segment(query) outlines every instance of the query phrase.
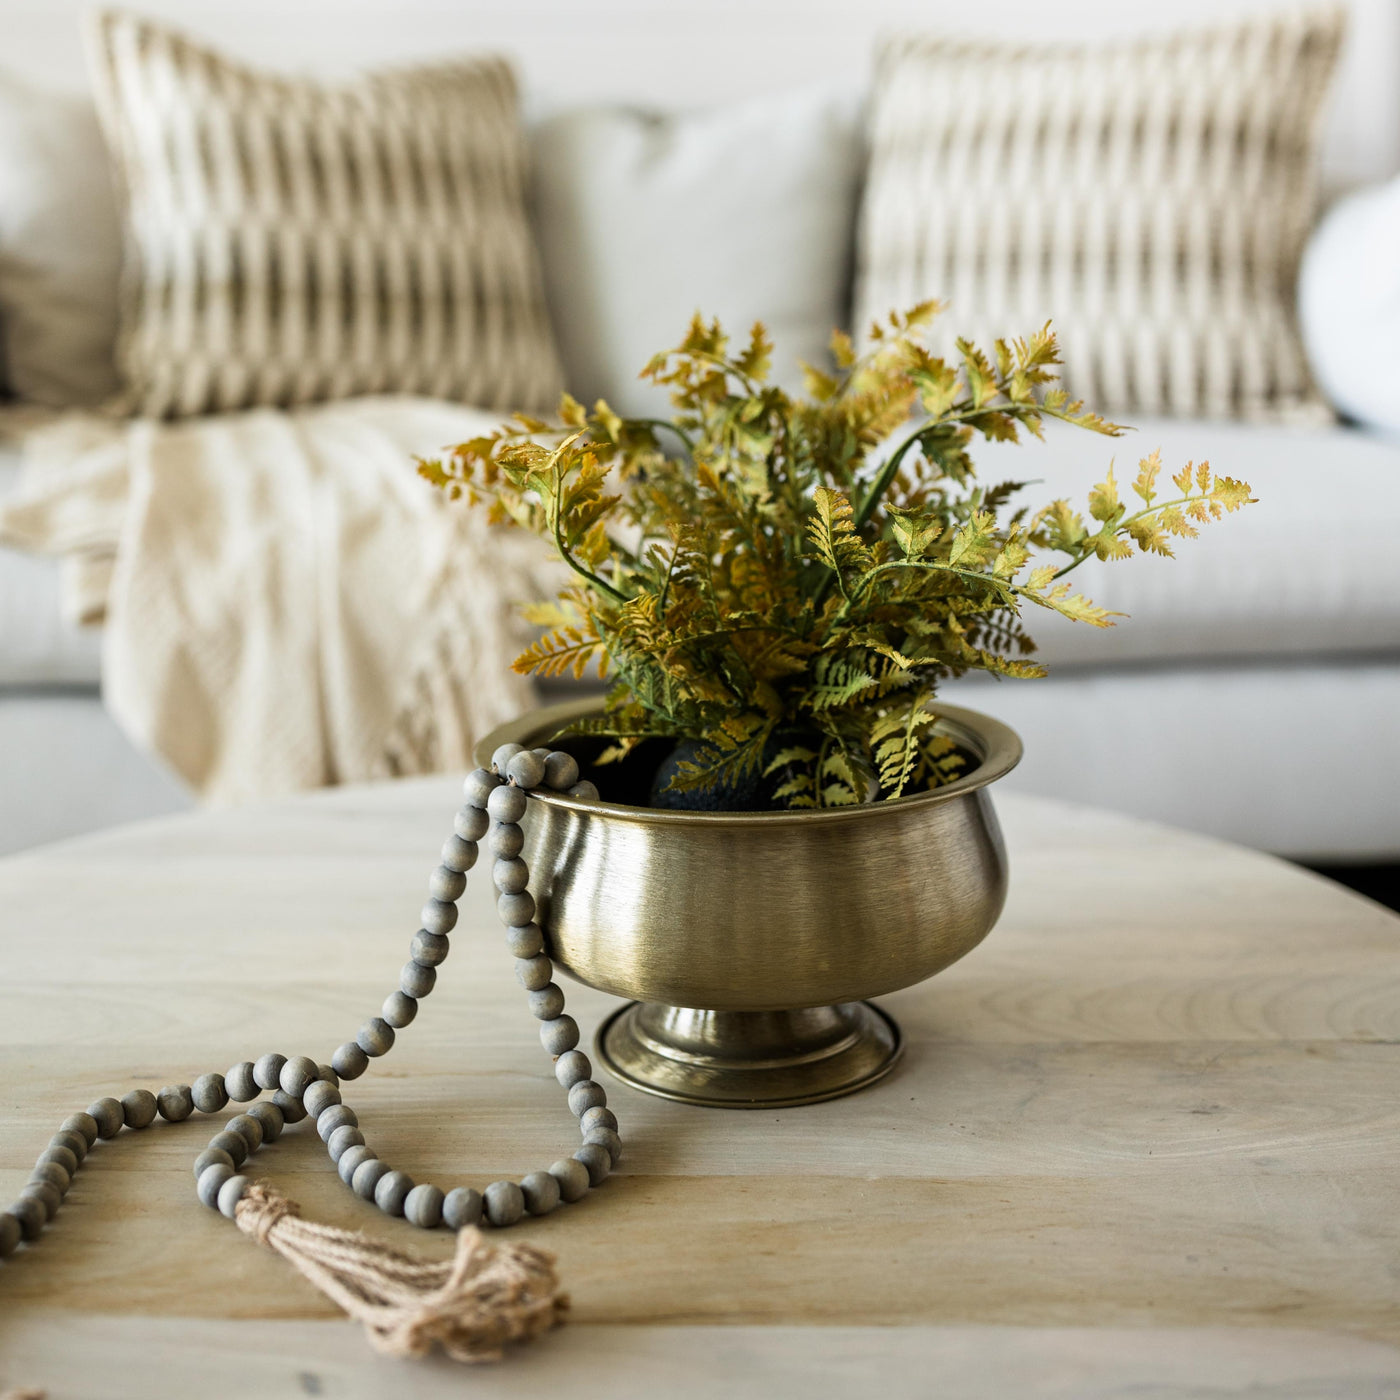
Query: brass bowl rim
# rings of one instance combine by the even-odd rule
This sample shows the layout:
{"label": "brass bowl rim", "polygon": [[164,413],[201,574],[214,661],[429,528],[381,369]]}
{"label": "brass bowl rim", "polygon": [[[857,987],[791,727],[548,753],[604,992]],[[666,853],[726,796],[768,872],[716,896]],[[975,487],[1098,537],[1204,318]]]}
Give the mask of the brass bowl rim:
{"label": "brass bowl rim", "polygon": [[[943,787],[879,802],[846,807],[768,811],[724,812],[663,809],[576,798],[539,787],[532,794],[550,806],[614,820],[653,825],[744,826],[869,820],[883,813],[896,815],[915,807],[950,801],[986,786],[1008,774],[1024,755],[1021,740],[1013,729],[988,715],[963,707],[935,703],[936,729],[942,729],[980,757],[977,768]],[[473,757],[479,766],[489,768],[492,752],[503,743],[520,741],[538,732],[555,729],[603,707],[598,696],[536,708],[496,728],[476,744]]]}

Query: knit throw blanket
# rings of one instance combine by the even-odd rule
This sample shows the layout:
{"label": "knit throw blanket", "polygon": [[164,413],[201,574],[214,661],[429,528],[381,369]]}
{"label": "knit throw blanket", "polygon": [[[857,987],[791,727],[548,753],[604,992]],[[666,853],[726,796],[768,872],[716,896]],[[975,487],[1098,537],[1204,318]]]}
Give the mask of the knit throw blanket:
{"label": "knit throw blanket", "polygon": [[20,492],[0,505],[0,543],[63,557],[66,612],[88,623],[104,622],[104,702],[132,741],[169,764],[202,798],[219,805],[331,784],[469,766],[473,740],[529,703],[529,686],[509,668],[524,639],[513,604],[555,592],[558,580],[537,541],[485,523],[482,513],[446,501],[415,474],[413,455],[430,453],[494,427],[498,416],[422,398],[367,398],[290,412],[261,410],[169,424],[68,416],[28,434]]}

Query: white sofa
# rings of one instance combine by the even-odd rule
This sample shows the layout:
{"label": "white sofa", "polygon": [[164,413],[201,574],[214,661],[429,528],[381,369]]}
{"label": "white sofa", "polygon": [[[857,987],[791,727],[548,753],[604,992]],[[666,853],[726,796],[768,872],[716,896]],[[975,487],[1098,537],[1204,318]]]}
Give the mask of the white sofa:
{"label": "white sofa", "polygon": [[[1003,717],[1023,734],[1028,757],[1007,786],[1112,807],[1316,861],[1400,860],[1400,561],[1400,443],[1351,427],[1301,428],[1165,421],[1144,424],[1125,444],[1059,431],[1043,446],[983,451],[986,476],[1042,479],[1038,494],[1081,496],[1108,462],[1159,445],[1170,464],[1201,458],[1252,483],[1261,504],[1181,547],[1177,561],[1140,560],[1084,578],[1091,596],[1134,617],[1112,633],[1038,626],[1052,678],[1032,683],[960,682],[955,698]],[[302,10],[170,0],[149,6],[258,61],[335,69],[468,47],[512,50],[522,69],[537,149],[537,207],[550,303],[571,378],[581,393],[633,394],[622,368],[676,335],[696,304],[737,324],[762,314],[778,328],[780,353],[811,355],[826,326],[848,313],[851,242],[861,161],[860,95],[875,34],[888,28],[933,27],[946,15],[892,0],[862,9],[813,3],[808,24],[791,27],[780,0],[743,7],[744,42],[725,24],[641,4],[610,8],[613,40],[587,12],[554,0],[505,15],[483,5],[355,4],[322,35]],[[180,785],[131,748],[100,707],[100,638],[63,621],[57,570],[51,563],[0,551],[0,851],[190,804]],[[1387,0],[1359,0],[1327,150],[1332,188],[1390,177],[1400,165],[1400,18]],[[72,89],[81,86],[74,4],[60,0],[12,25],[2,62]],[[1084,0],[1056,12],[1056,28],[1126,28],[1120,7]],[[672,119],[599,103],[644,100],[672,108],[725,98],[706,115]],[[792,241],[775,211],[802,200],[821,237]],[[699,219],[691,202],[697,182],[716,191],[715,217]],[[745,89],[804,85],[807,92],[745,100]],[[1028,34],[1048,21],[1028,5],[1011,7]],[[1203,2],[1173,12],[1180,23],[1215,12]],[[0,493],[17,471],[13,453],[0,456]]]}

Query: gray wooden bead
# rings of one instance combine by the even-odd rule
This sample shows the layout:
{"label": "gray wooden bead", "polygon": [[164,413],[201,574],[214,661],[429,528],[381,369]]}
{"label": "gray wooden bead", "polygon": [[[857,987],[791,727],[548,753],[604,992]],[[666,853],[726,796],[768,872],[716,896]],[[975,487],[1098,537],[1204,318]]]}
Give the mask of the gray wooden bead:
{"label": "gray wooden bead", "polygon": [[343,1125],[334,1130],[326,1141],[329,1155],[332,1161],[338,1163],[341,1157],[349,1148],[365,1145],[365,1138],[357,1126]]}
{"label": "gray wooden bead", "polygon": [[532,751],[524,751],[515,755],[508,763],[506,773],[510,780],[516,784],[518,788],[527,790],[535,788],[543,782],[545,775],[545,761]]}
{"label": "gray wooden bead", "polygon": [[553,968],[550,959],[542,954],[531,958],[521,958],[516,960],[515,973],[517,980],[526,991],[537,991],[549,984],[552,979]]}
{"label": "gray wooden bead", "polygon": [[184,1121],[193,1113],[194,1107],[191,1087],[187,1085],[171,1085],[163,1088],[156,1096],[158,1113],[167,1121],[174,1122]]}
{"label": "gray wooden bead", "polygon": [[206,1166],[197,1176],[197,1195],[202,1204],[211,1209],[218,1209],[218,1194],[224,1183],[235,1175],[233,1165],[215,1161]]}
{"label": "gray wooden bead", "polygon": [[62,1122],[60,1132],[76,1132],[84,1138],[89,1148],[96,1142],[98,1135],[98,1124],[91,1114],[84,1112],[79,1112],[70,1115]]}
{"label": "gray wooden bead", "polygon": [[585,1145],[594,1144],[603,1146],[609,1152],[610,1166],[615,1168],[622,1156],[623,1144],[617,1132],[608,1128],[596,1127],[585,1132],[583,1140]]}
{"label": "gray wooden bead", "polygon": [[27,1241],[33,1241],[38,1238],[47,1222],[47,1214],[42,1201],[23,1195],[6,1208],[6,1214],[12,1216],[19,1222],[23,1238]]}
{"label": "gray wooden bead", "polygon": [[502,784],[502,779],[487,769],[478,768],[464,778],[463,793],[467,805],[477,808],[486,808],[491,794]]}
{"label": "gray wooden bead", "polygon": [[491,767],[498,774],[504,776],[507,772],[510,761],[518,754],[524,751],[524,746],[517,743],[507,742],[497,747],[493,752],[491,760]]}
{"label": "gray wooden bead", "polygon": [[251,1183],[249,1178],[239,1175],[234,1175],[225,1180],[218,1190],[217,1203],[220,1213],[230,1220],[235,1219],[236,1207]]}
{"label": "gray wooden bead", "polygon": [[454,834],[465,841],[478,842],[489,828],[490,821],[485,809],[485,800],[479,805],[467,805],[460,809],[454,819]]}
{"label": "gray wooden bead", "polygon": [[530,959],[538,956],[544,949],[543,936],[538,924],[532,922],[517,927],[507,928],[505,937],[508,950],[517,958]]}
{"label": "gray wooden bead", "polygon": [[325,1080],[316,1080],[306,1091],[301,1101],[306,1112],[316,1118],[327,1107],[341,1102],[340,1090]]}
{"label": "gray wooden bead", "polygon": [[224,1075],[215,1073],[208,1073],[198,1077],[192,1087],[192,1096],[195,1107],[202,1113],[209,1114],[221,1111],[229,1101]]}
{"label": "gray wooden bead", "polygon": [[493,864],[492,873],[493,883],[500,894],[517,894],[525,890],[529,879],[529,872],[526,863],[518,857],[498,858]]}
{"label": "gray wooden bead", "polygon": [[423,928],[428,932],[440,934],[449,934],[457,923],[458,915],[457,906],[450,902],[429,899],[420,912],[420,921]]}
{"label": "gray wooden bead", "polygon": [[568,1092],[568,1101],[569,1107],[576,1117],[580,1117],[590,1107],[606,1105],[606,1094],[601,1085],[589,1078],[578,1082],[571,1086]]}
{"label": "gray wooden bead", "polygon": [[194,1163],[194,1174],[197,1181],[201,1179],[208,1167],[215,1165],[223,1165],[227,1167],[230,1176],[237,1164],[229,1153],[220,1148],[210,1146],[198,1155]]}
{"label": "gray wooden bead", "polygon": [[585,1143],[573,1156],[587,1168],[591,1185],[595,1186],[601,1183],[610,1173],[612,1164],[610,1153],[605,1146],[595,1143]]}
{"label": "gray wooden bead", "polygon": [[555,1062],[556,1079],[563,1088],[570,1090],[577,1084],[591,1079],[592,1066],[586,1054],[579,1050],[572,1050],[561,1056]]}
{"label": "gray wooden bead", "polygon": [[[453,898],[459,898],[465,887],[465,873],[473,868],[478,857],[479,848],[475,841],[466,840],[454,833],[443,843],[440,855],[442,867],[451,872],[458,872],[462,878],[461,887]],[[442,895],[430,885],[430,893],[439,898],[447,897]]]}
{"label": "gray wooden bead", "polygon": [[363,1161],[355,1170],[351,1182],[352,1189],[357,1196],[368,1201],[375,1201],[377,1184],[390,1170],[388,1164],[376,1158]]}
{"label": "gray wooden bead", "polygon": [[415,1019],[418,1009],[418,1001],[401,990],[395,990],[386,998],[381,1008],[382,1019],[392,1028],[399,1029],[406,1027]]}
{"label": "gray wooden bead", "polygon": [[466,886],[466,878],[464,873],[450,868],[445,865],[439,865],[429,877],[429,893],[432,898],[439,901],[454,902],[461,898]]}
{"label": "gray wooden bead", "polygon": [[496,902],[497,913],[502,923],[509,927],[525,925],[534,920],[536,907],[533,897],[527,892],[499,895]]}
{"label": "gray wooden bead", "polygon": [[49,1182],[41,1180],[37,1181],[31,1180],[21,1189],[20,1195],[21,1199],[33,1199],[41,1202],[46,1216],[46,1223],[54,1218],[62,1204],[63,1194],[56,1186]]}
{"label": "gray wooden bead", "polygon": [[318,1077],[338,1089],[340,1082],[339,1076],[330,1064],[321,1063],[317,1064]]}
{"label": "gray wooden bead", "polygon": [[57,1146],[50,1144],[40,1155],[37,1160],[37,1164],[50,1163],[55,1163],[61,1166],[70,1178],[77,1172],[79,1161],[76,1153],[66,1146]]}
{"label": "gray wooden bead", "polygon": [[0,1215],[0,1259],[9,1257],[18,1246],[22,1237],[22,1229],[19,1221],[12,1213],[6,1212]]}
{"label": "gray wooden bead", "polygon": [[65,1147],[72,1153],[80,1165],[85,1158],[89,1150],[89,1144],[85,1136],[76,1130],[66,1129],[60,1129],[50,1140],[50,1147]]}
{"label": "gray wooden bead", "polygon": [[262,1130],[262,1140],[264,1144],[275,1142],[281,1136],[285,1123],[284,1113],[274,1100],[257,1102],[249,1108],[246,1116],[256,1121]]}
{"label": "gray wooden bead", "polygon": [[415,935],[412,941],[410,950],[413,960],[426,966],[437,966],[447,959],[450,949],[450,942],[446,935],[432,934],[420,929]]}
{"label": "gray wooden bead", "polygon": [[337,1171],[342,1181],[348,1186],[352,1184],[355,1171],[365,1162],[376,1158],[377,1154],[365,1143],[347,1145],[337,1160]]}
{"label": "gray wooden bead", "polygon": [[575,1048],[579,1044],[580,1035],[579,1028],[573,1016],[563,1014],[552,1019],[543,1021],[539,1027],[540,1041],[546,1052],[552,1056],[557,1056]]}
{"label": "gray wooden bead", "polygon": [[490,795],[487,805],[488,814],[495,821],[501,823],[518,823],[527,809],[528,800],[524,791],[519,788],[508,786],[498,786]]}
{"label": "gray wooden bead", "polygon": [[478,1224],[482,1217],[484,1203],[481,1193],[471,1188],[458,1187],[447,1193],[442,1206],[443,1223],[451,1230],[456,1231]]}
{"label": "gray wooden bead", "polygon": [[287,1057],[277,1053],[268,1053],[263,1055],[254,1063],[253,1072],[254,1082],[263,1090],[273,1091],[280,1087],[280,1074],[287,1061]]}
{"label": "gray wooden bead", "polygon": [[235,1116],[225,1125],[226,1131],[237,1133],[245,1139],[250,1153],[256,1151],[262,1144],[263,1135],[261,1123],[249,1114],[244,1113]]}
{"label": "gray wooden bead", "polygon": [[71,1185],[72,1175],[62,1164],[56,1161],[46,1161],[40,1160],[28,1177],[30,1182],[45,1182],[57,1188],[61,1195],[66,1193]]}
{"label": "gray wooden bead", "polygon": [[406,1199],[415,1184],[407,1173],[396,1170],[389,1170],[378,1180],[374,1193],[374,1202],[384,1213],[395,1216],[402,1215]]}
{"label": "gray wooden bead", "polygon": [[322,1141],[328,1143],[331,1136],[339,1127],[347,1125],[358,1128],[358,1119],[353,1109],[342,1103],[330,1104],[317,1115],[316,1130]]}
{"label": "gray wooden bead", "polygon": [[342,1079],[354,1080],[364,1072],[368,1064],[368,1057],[358,1044],[352,1041],[343,1044],[336,1050],[332,1058],[332,1066]]}
{"label": "gray wooden bead", "polygon": [[540,1020],[549,1021],[559,1016],[564,1011],[565,999],[562,989],[555,983],[551,982],[544,987],[529,993],[528,1001],[530,1013]]}
{"label": "gray wooden bead", "polygon": [[399,982],[400,988],[406,995],[420,1000],[430,994],[435,985],[437,973],[432,966],[418,964],[415,960],[411,960],[402,967]]}
{"label": "gray wooden bead", "polygon": [[519,1185],[514,1181],[500,1180],[490,1184],[483,1194],[484,1214],[489,1223],[498,1227],[506,1227],[519,1221],[524,1213],[524,1195]]}
{"label": "gray wooden bead", "polygon": [[302,1100],[279,1089],[272,1097],[271,1101],[282,1113],[284,1120],[287,1124],[297,1124],[307,1117],[307,1111]]}
{"label": "gray wooden bead", "polygon": [[237,1102],[244,1102],[257,1098],[260,1092],[254,1074],[254,1067],[251,1061],[244,1061],[231,1067],[224,1075],[225,1088],[230,1100]]}
{"label": "gray wooden bead", "polygon": [[607,1128],[617,1132],[618,1126],[618,1121],[614,1113],[605,1106],[595,1106],[586,1110],[580,1118],[580,1128],[585,1133],[596,1128]]}
{"label": "gray wooden bead", "polygon": [[241,1166],[247,1159],[249,1151],[246,1137],[235,1131],[226,1129],[217,1133],[210,1139],[209,1148],[219,1148],[229,1155],[235,1167]]}
{"label": "gray wooden bead", "polygon": [[415,1186],[408,1194],[404,1203],[404,1216],[412,1224],[420,1228],[429,1229],[437,1228],[442,1222],[443,1214],[444,1194],[440,1188],[430,1183],[424,1183]]}
{"label": "gray wooden bead", "polygon": [[104,1097],[89,1105],[87,1114],[94,1119],[98,1126],[98,1135],[105,1140],[115,1137],[124,1125],[124,1112],[120,1101],[112,1097]]}
{"label": "gray wooden bead", "polygon": [[556,750],[546,758],[544,779],[547,786],[557,791],[566,791],[579,781],[579,769],[577,761],[572,755]]}
{"label": "gray wooden bead", "polygon": [[146,1090],[137,1089],[128,1092],[121,1098],[125,1126],[135,1129],[147,1128],[155,1119],[157,1112],[157,1101],[155,1095]]}
{"label": "gray wooden bead", "polygon": [[523,830],[519,824],[513,823],[497,823],[492,827],[490,837],[490,846],[493,856],[497,858],[512,858],[518,856],[523,847],[524,841]]}
{"label": "gray wooden bead", "polygon": [[567,791],[567,795],[582,800],[595,802],[600,800],[599,790],[591,781],[583,780],[570,787]]}
{"label": "gray wooden bead", "polygon": [[395,1037],[394,1029],[381,1017],[373,1017],[361,1027],[356,1039],[360,1047],[369,1057],[378,1057],[388,1052],[392,1047]]}
{"label": "gray wooden bead", "polygon": [[308,1087],[319,1078],[319,1070],[316,1062],[306,1055],[299,1055],[286,1060],[280,1071],[277,1085],[270,1087],[279,1088],[291,1095],[299,1097],[303,1095]]}
{"label": "gray wooden bead", "polygon": [[520,1185],[526,1210],[531,1214],[536,1216],[548,1214],[560,1204],[561,1194],[559,1182],[547,1171],[537,1171],[528,1174],[521,1180]]}

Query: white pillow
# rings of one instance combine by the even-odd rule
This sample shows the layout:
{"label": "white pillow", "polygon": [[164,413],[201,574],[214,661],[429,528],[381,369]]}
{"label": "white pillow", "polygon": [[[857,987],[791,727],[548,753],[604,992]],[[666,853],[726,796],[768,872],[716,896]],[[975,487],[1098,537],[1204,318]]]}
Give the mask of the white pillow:
{"label": "white pillow", "polygon": [[776,341],[775,377],[790,385],[800,384],[797,359],[823,363],[832,329],[848,323],[848,280],[861,159],[860,100],[850,95],[807,91],[678,116],[608,108],[556,115],[535,131],[536,214],[548,296],[570,391],[587,404],[602,395],[618,410],[637,417],[666,412],[667,393],[636,378],[653,354],[679,343],[695,310],[720,319],[735,339],[745,338],[754,319],[764,320]]}
{"label": "white pillow", "polygon": [[118,387],[114,360],[121,253],[120,226],[104,142],[90,101],[36,91],[9,75],[0,72],[0,334],[10,387],[22,398],[55,407],[97,405]]}
{"label": "white pillow", "polygon": [[1311,238],[1302,263],[1299,291],[1299,313],[1305,347],[1317,382],[1338,410],[1370,426],[1400,433],[1400,183],[1400,179],[1343,200],[1330,211]]}

